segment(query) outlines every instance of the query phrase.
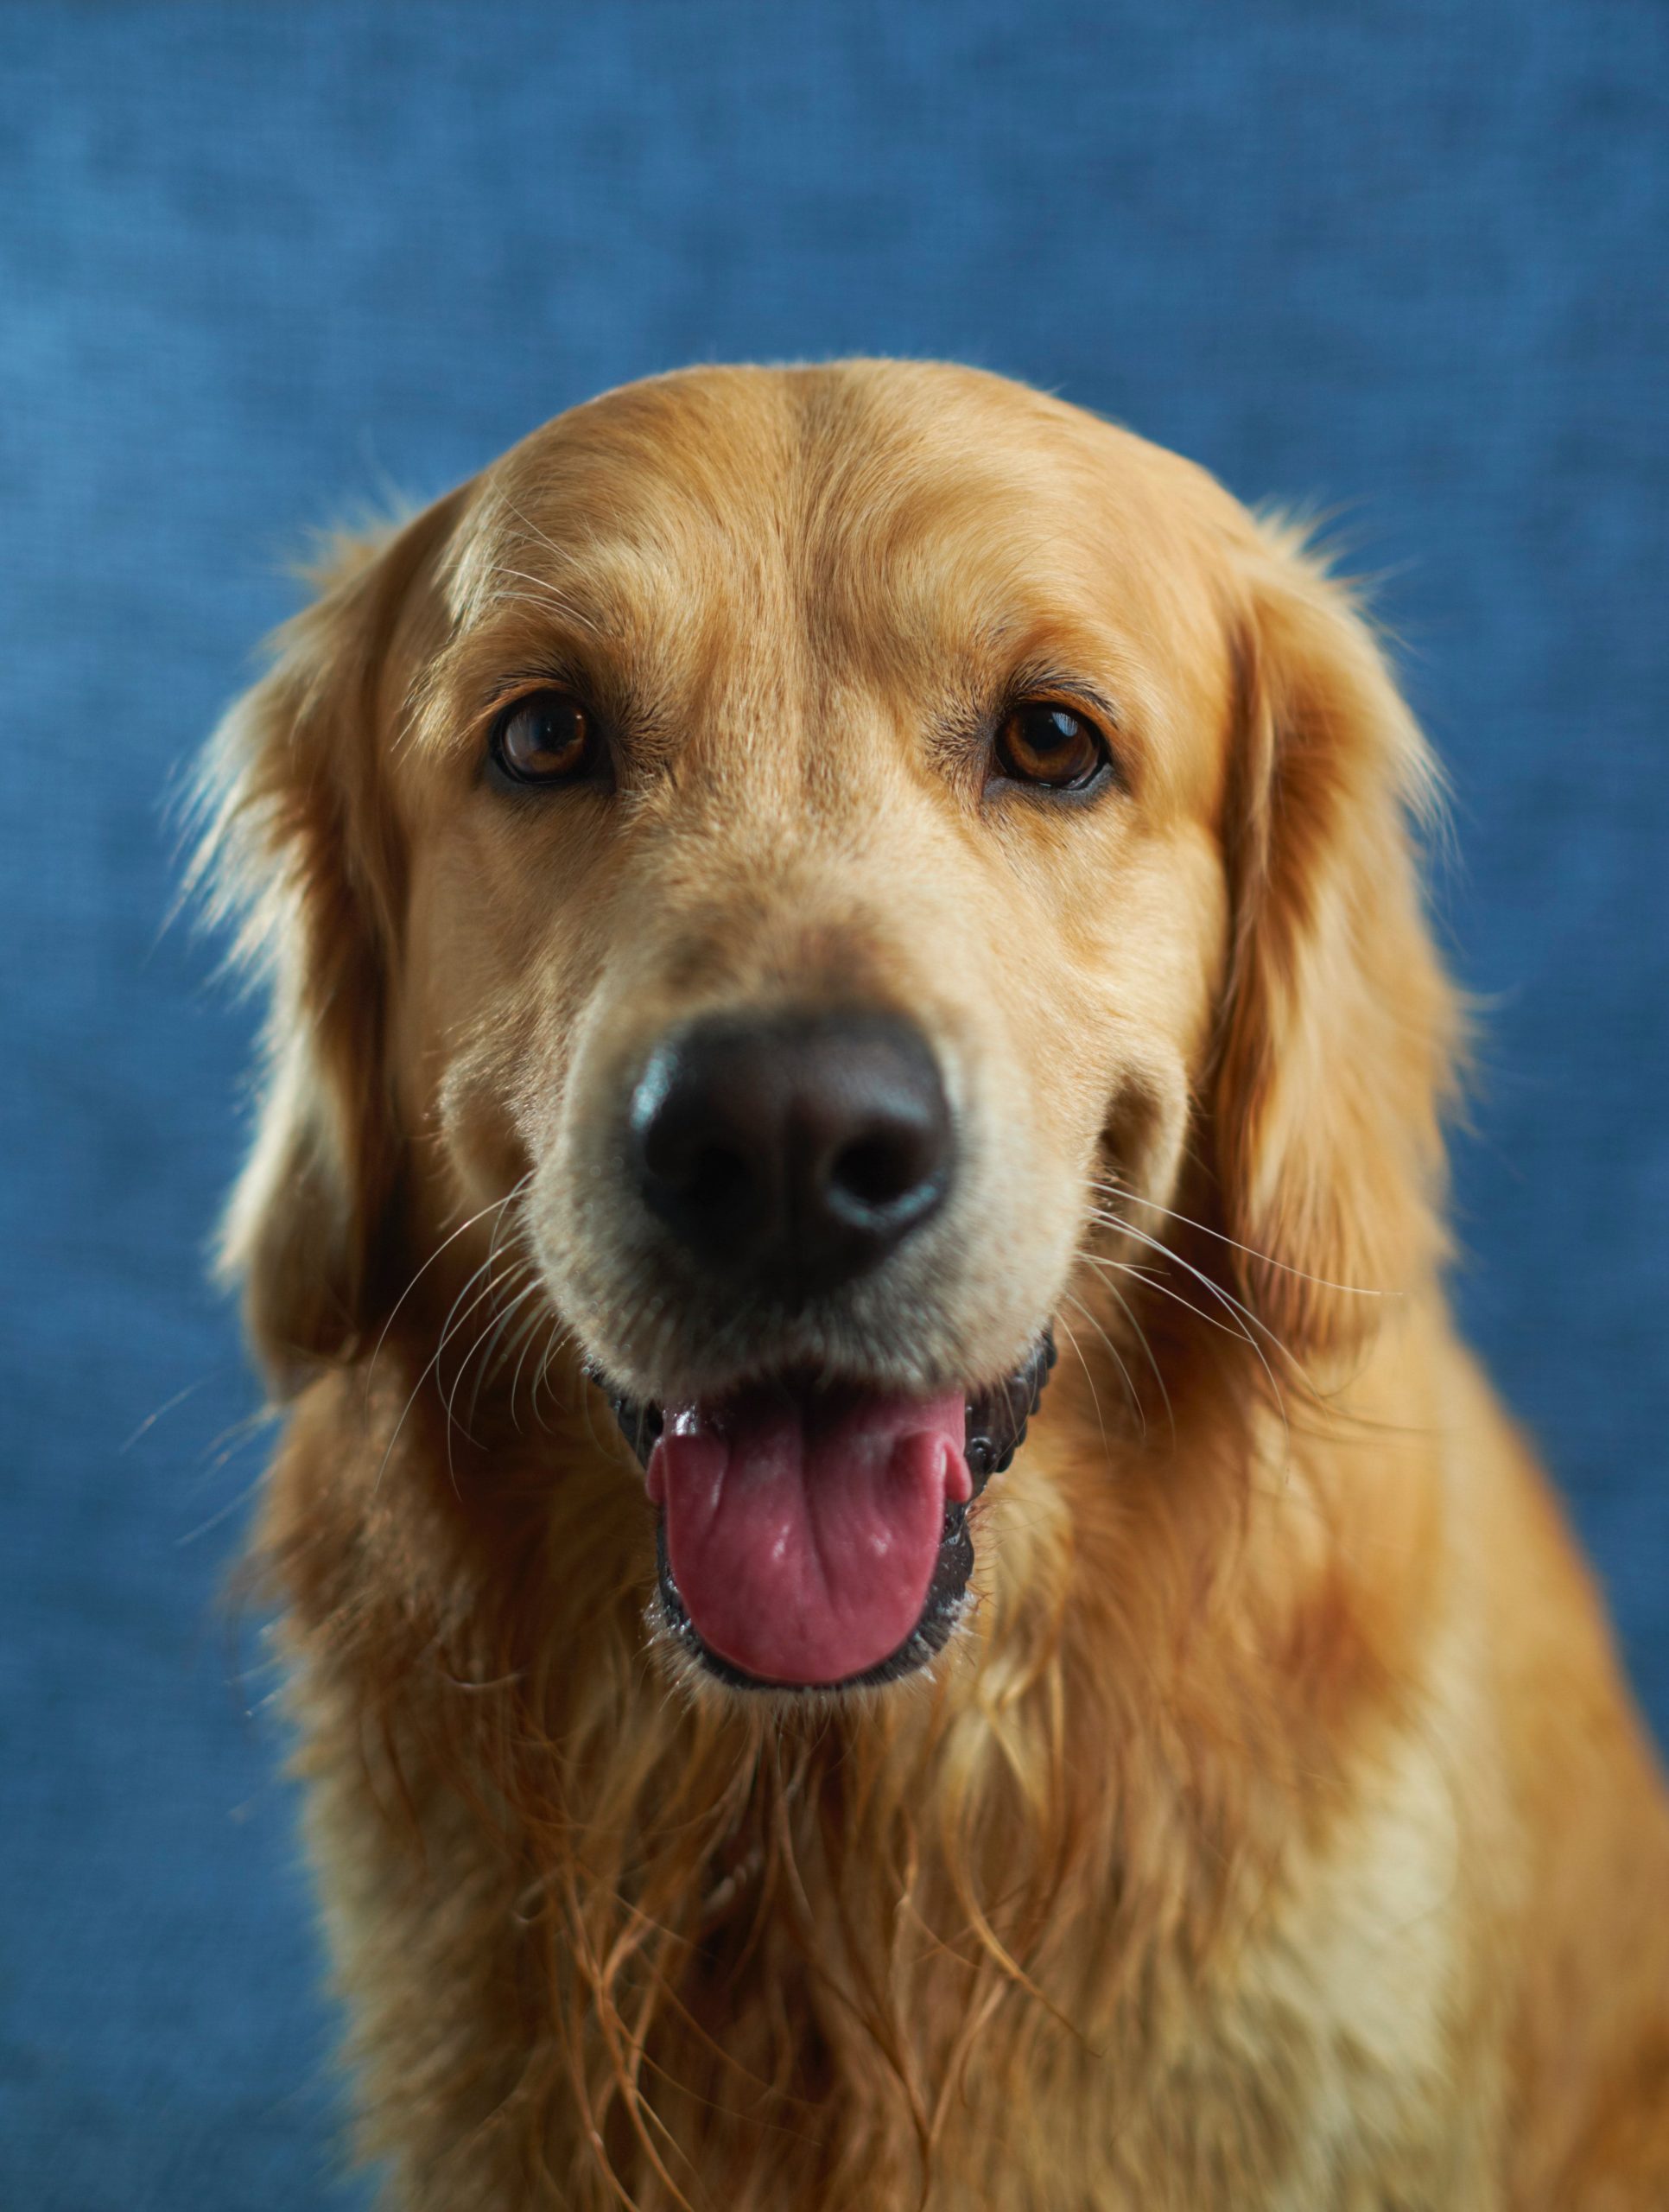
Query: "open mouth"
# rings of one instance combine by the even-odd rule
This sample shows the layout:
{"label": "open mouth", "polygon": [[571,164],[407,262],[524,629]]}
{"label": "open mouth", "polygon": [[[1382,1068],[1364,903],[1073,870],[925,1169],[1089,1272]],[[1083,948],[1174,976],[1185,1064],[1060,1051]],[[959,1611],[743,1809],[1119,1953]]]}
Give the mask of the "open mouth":
{"label": "open mouth", "polygon": [[644,1469],[649,1495],[658,1509],[659,1606],[665,1629],[712,1673],[734,1686],[761,1689],[842,1689],[885,1682],[923,1665],[942,1648],[960,1614],[974,1558],[968,1510],[992,1476],[1009,1466],[1057,1358],[1052,1334],[1046,1330],[1019,1367],[991,1388],[917,1399],[787,1375],[745,1387],[720,1399],[663,1407],[608,1393],[616,1418]]}

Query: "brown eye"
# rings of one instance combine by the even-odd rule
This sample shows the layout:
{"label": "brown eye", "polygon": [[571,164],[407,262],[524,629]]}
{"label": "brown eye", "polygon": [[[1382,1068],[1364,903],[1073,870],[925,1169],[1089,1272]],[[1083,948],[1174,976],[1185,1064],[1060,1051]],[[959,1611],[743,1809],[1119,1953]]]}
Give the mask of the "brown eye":
{"label": "brown eye", "polygon": [[524,696],[505,709],[493,726],[489,757],[505,777],[519,784],[545,785],[575,782],[591,775],[599,765],[600,752],[593,720],[580,699],[568,692],[553,689]]}
{"label": "brown eye", "polygon": [[993,756],[998,774],[1015,781],[1061,791],[1082,791],[1100,781],[1112,766],[1112,758],[1103,734],[1084,715],[1057,702],[1026,702],[1012,709],[1002,722]]}

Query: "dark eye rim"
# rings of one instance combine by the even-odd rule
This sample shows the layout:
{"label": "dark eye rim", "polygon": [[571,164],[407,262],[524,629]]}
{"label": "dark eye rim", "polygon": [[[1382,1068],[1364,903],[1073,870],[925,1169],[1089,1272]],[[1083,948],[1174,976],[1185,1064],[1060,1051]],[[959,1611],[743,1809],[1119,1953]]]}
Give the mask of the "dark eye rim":
{"label": "dark eye rim", "polygon": [[[528,684],[497,704],[489,724],[484,760],[485,774],[499,788],[517,796],[570,790],[612,780],[611,754],[602,721],[584,693],[575,684],[549,679]],[[584,717],[587,728],[586,743],[578,766],[552,774],[530,773],[513,764],[504,749],[505,734],[516,716],[538,700],[556,698],[572,705]]]}
{"label": "dark eye rim", "polygon": [[[1006,701],[992,721],[986,788],[1020,792],[1038,804],[1082,804],[1101,798],[1111,788],[1128,791],[1128,777],[1107,725],[1113,721],[1107,710],[1069,693],[1052,690],[1024,690]],[[1019,772],[1004,764],[1004,742],[1008,725],[1017,715],[1030,710],[1052,710],[1071,714],[1088,731],[1098,755],[1095,767],[1074,782],[1051,783]]]}

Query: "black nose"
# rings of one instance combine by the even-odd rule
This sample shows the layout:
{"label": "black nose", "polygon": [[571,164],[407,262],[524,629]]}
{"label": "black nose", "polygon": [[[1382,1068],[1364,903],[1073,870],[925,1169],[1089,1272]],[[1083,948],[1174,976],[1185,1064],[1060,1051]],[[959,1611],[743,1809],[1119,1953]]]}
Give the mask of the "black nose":
{"label": "black nose", "polygon": [[951,1121],[936,1058],[910,1022],[887,1013],[867,1011],[708,1018],[664,1042],[654,1052],[633,1093],[630,1117],[636,1172],[643,1200],[707,1271],[791,1297],[828,1289],[875,1267],[938,1208],[950,1183]]}

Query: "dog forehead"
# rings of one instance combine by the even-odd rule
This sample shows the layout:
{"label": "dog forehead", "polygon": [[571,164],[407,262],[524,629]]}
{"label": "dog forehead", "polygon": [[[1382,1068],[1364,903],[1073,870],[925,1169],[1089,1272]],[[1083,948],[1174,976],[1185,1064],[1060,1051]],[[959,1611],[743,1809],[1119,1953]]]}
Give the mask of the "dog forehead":
{"label": "dog forehead", "polygon": [[930,712],[946,691],[995,692],[1018,671],[1058,671],[1100,683],[1147,726],[1218,720],[1227,660],[1214,572],[1240,509],[1193,465],[1075,408],[995,376],[931,363],[850,362],[811,368],[695,369],[620,388],[548,423],[485,473],[453,552],[447,584],[455,635],[473,636],[481,653],[535,665],[547,640],[587,669],[605,663],[644,721],[680,730],[733,709],[759,723],[779,706],[815,711],[834,688],[885,693]]}
{"label": "dog forehead", "polygon": [[953,590],[958,576],[999,589],[1025,580],[1139,607],[1164,580],[1174,589],[1197,559],[1207,510],[1233,507],[1206,476],[1180,459],[1086,413],[999,377],[931,363],[849,362],[814,368],[691,370],[622,387],[555,417],[488,471],[465,571],[513,553],[625,596],[695,594],[734,603],[739,587],[826,601],[834,594]]}

